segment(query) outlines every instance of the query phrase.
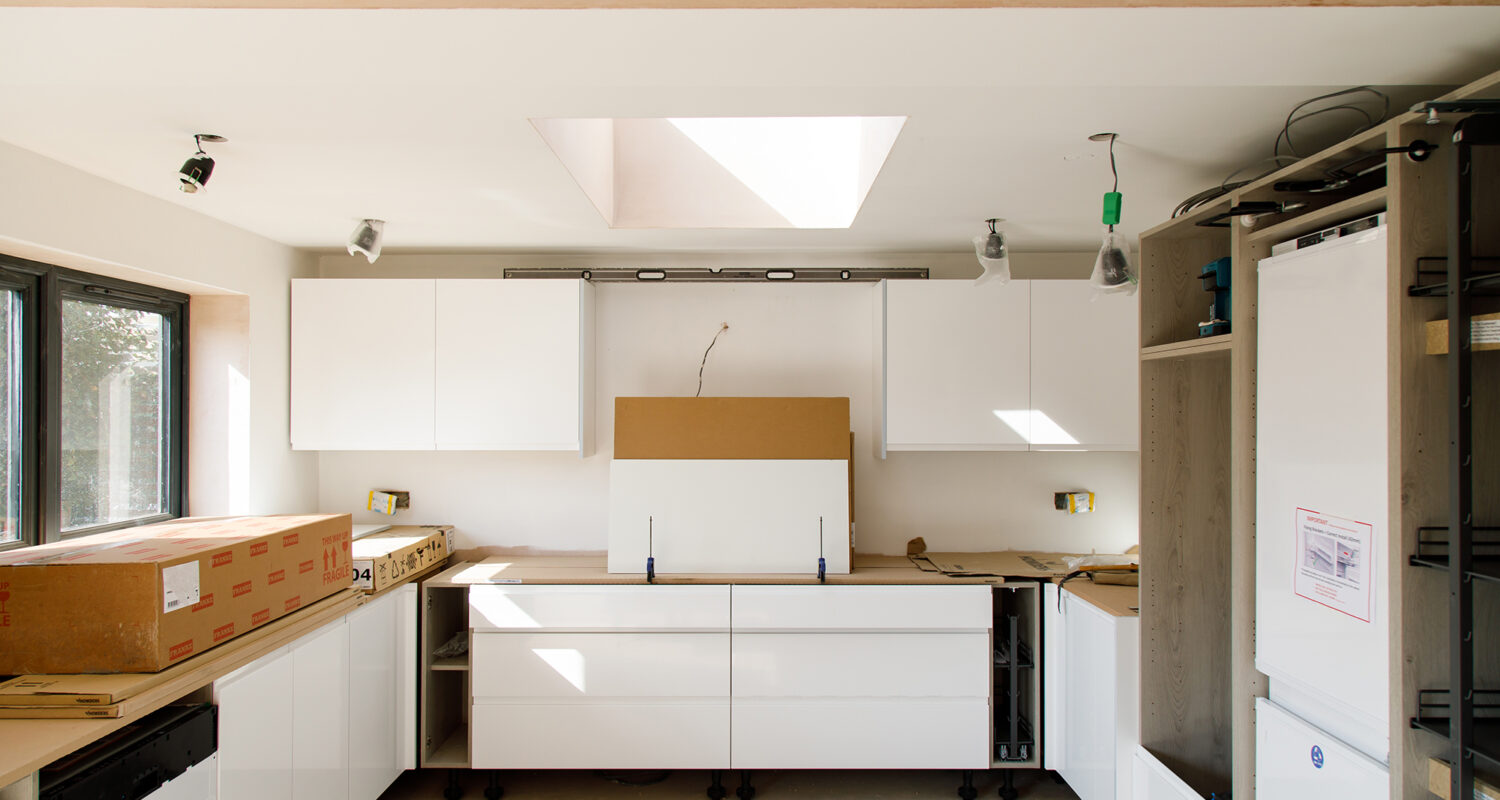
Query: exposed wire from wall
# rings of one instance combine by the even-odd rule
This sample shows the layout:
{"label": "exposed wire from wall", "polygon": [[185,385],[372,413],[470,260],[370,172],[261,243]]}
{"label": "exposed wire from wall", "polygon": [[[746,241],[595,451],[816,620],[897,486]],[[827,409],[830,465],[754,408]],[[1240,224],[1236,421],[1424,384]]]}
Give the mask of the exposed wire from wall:
{"label": "exposed wire from wall", "polygon": [[704,354],[700,364],[700,369],[698,375],[698,387],[694,397],[701,396],[703,380],[703,374],[707,359],[711,351],[722,333],[728,330],[729,326],[727,322],[723,322],[719,330],[715,334]]}

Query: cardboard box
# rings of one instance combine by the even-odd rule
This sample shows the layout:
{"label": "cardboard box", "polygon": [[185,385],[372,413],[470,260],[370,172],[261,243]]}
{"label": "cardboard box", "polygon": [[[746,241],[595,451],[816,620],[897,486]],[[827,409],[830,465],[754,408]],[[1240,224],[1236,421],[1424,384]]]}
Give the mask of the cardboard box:
{"label": "cardboard box", "polygon": [[616,397],[614,459],[844,459],[849,457],[850,410],[848,397],[797,398],[723,397]]}
{"label": "cardboard box", "polygon": [[[1500,312],[1489,314],[1475,314],[1471,319],[1471,351],[1500,350]],[[1431,355],[1448,353],[1448,321],[1444,319],[1427,322],[1425,327],[1426,335],[1426,353]]]}
{"label": "cardboard box", "polygon": [[352,572],[355,587],[371,593],[378,592],[431,568],[447,559],[454,552],[453,527],[445,525],[427,525],[423,526],[397,526],[356,539],[352,542]]}
{"label": "cardboard box", "polygon": [[350,515],[321,515],[187,519],[123,530],[0,554],[0,674],[155,672],[350,586]]}

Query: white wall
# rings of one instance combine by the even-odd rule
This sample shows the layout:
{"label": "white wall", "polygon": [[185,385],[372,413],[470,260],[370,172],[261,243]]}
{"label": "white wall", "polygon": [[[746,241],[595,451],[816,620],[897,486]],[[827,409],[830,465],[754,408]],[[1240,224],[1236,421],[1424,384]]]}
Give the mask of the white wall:
{"label": "white wall", "polygon": [[[873,286],[836,284],[657,285],[603,284],[597,286],[597,452],[589,458],[553,453],[321,453],[319,459],[319,510],[354,511],[357,522],[455,523],[462,547],[497,546],[603,551],[607,545],[607,484],[613,433],[613,397],[637,395],[693,395],[703,351],[722,321],[731,326],[711,352],[704,374],[703,395],[849,396],[856,440],[856,515],[859,552],[903,553],[907,539],[922,535],[932,550],[1030,549],[1117,552],[1137,541],[1138,453],[896,453],[884,462],[875,457],[878,400],[872,387],[875,339]],[[560,257],[396,256],[371,264],[332,255],[322,260],[323,277],[498,277],[503,266],[560,266]],[[1018,277],[1085,276],[1092,263],[1092,254],[1015,257]],[[869,260],[933,267],[938,274],[979,271],[972,257],[891,254],[875,259],[838,258],[845,266],[869,266]],[[411,490],[413,508],[390,518],[357,509],[372,487]],[[1070,517],[1052,509],[1052,492],[1087,488],[1098,493],[1100,512]],[[753,262],[781,267],[788,257],[746,256],[708,258],[724,267]],[[691,255],[634,259],[633,266],[710,262]],[[619,257],[591,259],[589,266],[621,266]]]}
{"label": "white wall", "polygon": [[[316,267],[315,257],[199,214],[190,208],[126,188],[7,144],[0,143],[0,252],[200,295],[240,294],[248,303],[248,316],[234,322],[241,308],[217,325],[217,339],[207,355],[219,353],[218,359],[192,358],[194,369],[226,370],[222,385],[237,387],[243,402],[189,397],[190,428],[213,432],[189,443],[189,511],[195,514],[252,513],[305,513],[316,507],[316,455],[290,451],[288,431],[289,279],[312,274]],[[226,345],[223,335],[237,327],[248,334],[248,351]],[[164,186],[175,186],[171,163],[162,165]],[[249,372],[230,380],[228,369]],[[213,312],[229,311],[222,303]]]}

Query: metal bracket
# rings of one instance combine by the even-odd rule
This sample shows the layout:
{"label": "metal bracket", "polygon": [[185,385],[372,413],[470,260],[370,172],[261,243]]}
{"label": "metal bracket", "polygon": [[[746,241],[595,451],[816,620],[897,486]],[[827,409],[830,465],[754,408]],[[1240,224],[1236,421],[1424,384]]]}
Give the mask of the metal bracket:
{"label": "metal bracket", "polygon": [[1427,115],[1426,123],[1430,125],[1440,124],[1439,114],[1455,114],[1459,113],[1474,114],[1487,114],[1500,113],[1500,99],[1474,99],[1443,101],[1428,101],[1416,104],[1410,108],[1412,112],[1423,113]]}

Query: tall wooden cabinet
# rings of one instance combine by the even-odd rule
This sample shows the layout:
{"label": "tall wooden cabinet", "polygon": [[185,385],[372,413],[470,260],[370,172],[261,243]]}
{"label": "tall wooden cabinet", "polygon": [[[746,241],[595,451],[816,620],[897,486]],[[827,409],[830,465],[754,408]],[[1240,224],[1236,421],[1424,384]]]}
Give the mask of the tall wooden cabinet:
{"label": "tall wooden cabinet", "polygon": [[[1255,668],[1257,261],[1270,255],[1271,245],[1383,210],[1388,213],[1386,293],[1383,308],[1329,308],[1329,314],[1384,314],[1387,321],[1389,442],[1386,464],[1391,532],[1378,546],[1389,578],[1376,602],[1390,634],[1390,797],[1424,797],[1428,758],[1447,752],[1443,738],[1412,727],[1421,691],[1447,684],[1447,574],[1412,564],[1421,527],[1446,525],[1447,466],[1446,358],[1425,353],[1426,322],[1446,318],[1443,302],[1410,294],[1408,287],[1440,279],[1423,272],[1442,269],[1446,246],[1452,125],[1463,115],[1444,115],[1432,126],[1423,114],[1407,113],[1146,232],[1140,241],[1141,517],[1141,743],[1146,752],[1135,761],[1154,770],[1135,785],[1165,787],[1146,797],[1181,797],[1183,785],[1202,796],[1255,797],[1256,698],[1266,695],[1267,681]],[[1206,319],[1210,295],[1202,288],[1201,268],[1224,256],[1233,260],[1232,331],[1198,339],[1197,323]],[[1360,159],[1377,166],[1384,157],[1386,167],[1328,192],[1296,193],[1275,189],[1279,182],[1320,180]],[[1494,216],[1500,205],[1500,158],[1476,164],[1477,202]],[[1492,636],[1475,646],[1476,684],[1500,686],[1500,649]],[[1475,591],[1475,631],[1500,629],[1500,593]],[[1230,211],[1252,202],[1302,203],[1298,209],[1256,217],[1247,227]],[[1500,365],[1478,353],[1474,373],[1475,393],[1500,390]],[[1473,432],[1480,451],[1500,455],[1500,428],[1491,415]],[[1476,493],[1477,525],[1500,522],[1500,493]],[[1500,96],[1500,72],[1455,91],[1449,98]],[[1500,486],[1500,466],[1493,455],[1476,466],[1475,486]],[[1439,145],[1423,162],[1382,149],[1403,147],[1418,139]],[[1479,256],[1500,256],[1500,225],[1481,237]]]}

